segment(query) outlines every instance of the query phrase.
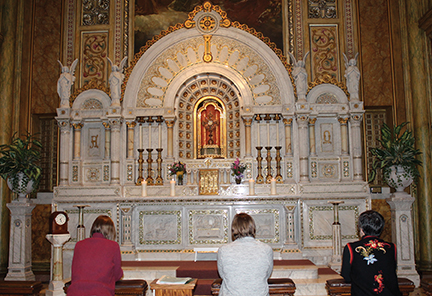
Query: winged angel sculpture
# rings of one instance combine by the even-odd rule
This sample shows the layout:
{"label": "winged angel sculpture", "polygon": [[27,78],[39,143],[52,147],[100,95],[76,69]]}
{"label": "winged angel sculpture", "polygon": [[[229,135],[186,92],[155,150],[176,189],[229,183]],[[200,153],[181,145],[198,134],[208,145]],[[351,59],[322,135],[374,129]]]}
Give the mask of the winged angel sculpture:
{"label": "winged angel sculpture", "polygon": [[307,85],[307,74],[305,66],[305,62],[309,52],[307,52],[303,58],[297,61],[293,54],[289,52],[290,57],[292,61],[293,67],[293,71],[292,73],[295,80],[296,87],[297,91],[297,95],[299,100],[306,100],[306,94],[308,86]]}
{"label": "winged angel sculpture", "polygon": [[122,73],[127,61],[127,57],[126,55],[121,61],[119,66],[115,65],[107,56],[107,59],[111,66],[112,71],[109,78],[110,88],[111,97],[112,101],[111,105],[114,106],[120,106],[121,90],[121,85],[123,81],[124,77],[124,74]]}
{"label": "winged angel sculpture", "polygon": [[57,87],[57,91],[61,100],[60,104],[60,108],[69,108],[70,104],[71,88],[76,78],[74,75],[75,70],[78,63],[78,59],[75,59],[70,67],[64,66],[62,64],[58,59],[58,63],[60,64],[61,70],[61,74],[59,80],[58,78]]}
{"label": "winged angel sculpture", "polygon": [[357,58],[359,53],[356,53],[355,57],[348,60],[347,56],[343,53],[343,55],[345,63],[345,75],[348,92],[350,93],[350,99],[353,100],[358,100],[359,98],[359,82],[361,74],[357,66]]}

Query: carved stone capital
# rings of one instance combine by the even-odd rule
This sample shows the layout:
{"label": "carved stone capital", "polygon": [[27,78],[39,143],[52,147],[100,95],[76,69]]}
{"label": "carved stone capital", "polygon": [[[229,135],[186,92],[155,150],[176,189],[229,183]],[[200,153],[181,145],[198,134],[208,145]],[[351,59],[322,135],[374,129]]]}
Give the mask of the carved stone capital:
{"label": "carved stone capital", "polygon": [[293,120],[292,118],[284,118],[283,121],[284,124],[287,125],[291,125]]}
{"label": "carved stone capital", "polygon": [[129,129],[133,129],[137,124],[137,122],[135,121],[127,121],[126,124]]}

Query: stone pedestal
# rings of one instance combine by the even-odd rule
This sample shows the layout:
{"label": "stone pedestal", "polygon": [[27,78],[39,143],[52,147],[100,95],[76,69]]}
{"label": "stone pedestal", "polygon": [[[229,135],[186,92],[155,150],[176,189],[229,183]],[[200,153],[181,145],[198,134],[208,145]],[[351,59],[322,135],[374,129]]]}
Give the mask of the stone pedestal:
{"label": "stone pedestal", "polygon": [[11,281],[34,281],[35,277],[31,268],[32,264],[31,245],[31,214],[36,204],[31,203],[27,200],[8,203],[7,206],[11,213],[10,237],[9,252],[9,258],[8,273],[4,280]]}
{"label": "stone pedestal", "polygon": [[46,237],[48,241],[52,244],[53,248],[52,250],[51,275],[51,280],[48,287],[46,291],[46,296],[56,296],[65,295],[63,289],[64,285],[63,278],[63,246],[70,238],[70,234],[48,234]]}
{"label": "stone pedestal", "polygon": [[339,222],[339,204],[344,203],[344,201],[329,201],[328,203],[332,204],[333,206],[334,221],[332,225],[332,234],[333,232],[332,241],[332,258],[329,267],[338,272],[342,271],[341,270],[342,258],[342,252],[341,254],[342,247],[342,243],[341,226]]}
{"label": "stone pedestal", "polygon": [[397,271],[398,277],[404,277],[410,279],[418,287],[420,283],[420,279],[415,267],[414,244],[413,228],[411,210],[411,205],[416,200],[412,196],[405,192],[395,192],[385,201],[391,206],[392,222],[392,241],[397,245],[397,259],[398,269]]}

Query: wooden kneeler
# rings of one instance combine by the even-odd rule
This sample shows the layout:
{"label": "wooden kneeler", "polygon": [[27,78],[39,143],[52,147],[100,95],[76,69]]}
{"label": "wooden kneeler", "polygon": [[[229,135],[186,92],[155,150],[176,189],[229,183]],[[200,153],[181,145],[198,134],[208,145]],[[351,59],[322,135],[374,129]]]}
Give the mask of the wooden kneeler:
{"label": "wooden kneeler", "polygon": [[[273,296],[293,296],[295,292],[296,289],[295,284],[291,279],[287,278],[277,278],[273,279],[269,279],[268,281],[269,289],[269,294]],[[212,283],[211,288],[212,295],[219,295],[219,292],[221,287],[222,279],[217,279]]]}
{"label": "wooden kneeler", "polygon": [[[120,280],[116,282],[115,287],[115,295],[118,296],[145,296],[148,288],[148,283],[144,280]],[[67,295],[67,290],[71,284],[71,282],[67,282],[64,287],[64,291]]]}
{"label": "wooden kneeler", "polygon": [[[333,296],[350,296],[351,294],[351,283],[347,283],[344,279],[332,279],[326,281],[326,288],[328,292],[328,295]],[[413,290],[414,292],[415,287],[414,283],[410,280],[406,278],[398,278],[398,280],[399,288],[403,296],[408,296]]]}
{"label": "wooden kneeler", "polygon": [[30,296],[39,295],[39,294],[43,287],[41,282],[39,281],[0,281],[0,295],[11,295],[9,296],[15,295]]}

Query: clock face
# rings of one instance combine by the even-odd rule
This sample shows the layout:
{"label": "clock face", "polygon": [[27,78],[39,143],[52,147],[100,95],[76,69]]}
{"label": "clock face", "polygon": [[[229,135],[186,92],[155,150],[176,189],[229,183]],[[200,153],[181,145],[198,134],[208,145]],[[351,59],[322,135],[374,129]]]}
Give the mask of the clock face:
{"label": "clock face", "polygon": [[67,219],[65,215],[61,213],[59,214],[55,217],[55,222],[59,225],[64,225],[66,223]]}

